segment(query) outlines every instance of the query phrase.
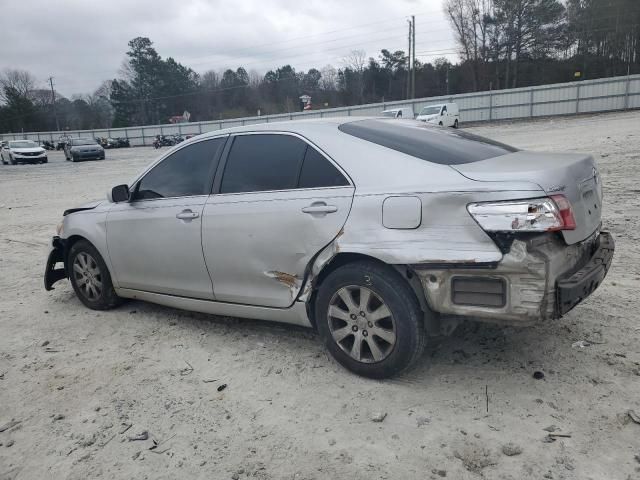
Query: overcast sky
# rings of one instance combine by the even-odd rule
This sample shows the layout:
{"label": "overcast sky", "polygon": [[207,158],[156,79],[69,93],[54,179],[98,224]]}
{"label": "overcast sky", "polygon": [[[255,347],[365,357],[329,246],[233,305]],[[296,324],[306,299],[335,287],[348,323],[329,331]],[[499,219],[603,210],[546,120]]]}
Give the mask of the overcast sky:
{"label": "overcast sky", "polygon": [[163,59],[169,56],[199,72],[244,66],[248,71],[254,70],[260,73],[288,63],[299,71],[331,64],[338,68],[343,65],[342,59],[353,49],[362,49],[369,56],[377,57],[381,48],[407,50],[407,17],[416,15],[416,53],[425,62],[440,56],[455,58],[453,37],[439,0],[100,0],[2,0],[0,10],[2,25],[0,40],[0,69],[17,68],[31,71],[43,88],[49,76],[53,76],[57,91],[67,96],[94,91],[103,80],[116,77],[124,59],[128,41],[137,36],[148,36]]}

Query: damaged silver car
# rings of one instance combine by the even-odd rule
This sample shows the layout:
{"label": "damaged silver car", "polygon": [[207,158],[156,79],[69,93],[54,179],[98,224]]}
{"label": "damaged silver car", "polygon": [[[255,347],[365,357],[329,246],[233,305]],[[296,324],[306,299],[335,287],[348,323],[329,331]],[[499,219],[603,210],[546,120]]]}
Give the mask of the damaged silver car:
{"label": "damaged silver car", "polygon": [[68,277],[79,299],[89,308],[103,310],[116,307],[125,297],[212,314],[263,319],[314,327],[338,363],[363,376],[382,378],[397,375],[418,362],[428,337],[449,333],[466,318],[510,325],[529,325],[559,318],[592,293],[604,279],[613,257],[614,243],[610,233],[601,232],[602,185],[594,159],[589,155],[525,152],[481,137],[416,121],[373,118],[328,119],[254,125],[203,134],[173,148],[128,184],[114,187],[106,200],[66,211],[47,262],[44,285],[49,291],[55,282]]}

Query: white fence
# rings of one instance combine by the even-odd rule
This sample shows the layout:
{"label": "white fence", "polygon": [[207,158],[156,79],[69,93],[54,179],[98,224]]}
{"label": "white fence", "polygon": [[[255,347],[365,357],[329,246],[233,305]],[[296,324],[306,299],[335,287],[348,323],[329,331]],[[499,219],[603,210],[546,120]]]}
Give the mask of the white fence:
{"label": "white fence", "polygon": [[150,145],[156,135],[197,134],[236,126],[292,120],[342,116],[375,116],[385,109],[403,107],[412,109],[416,115],[425,105],[447,102],[456,102],[459,106],[461,123],[572,114],[640,108],[640,75],[627,76],[540,86],[470,93],[417,99],[274,115],[188,123],[62,132],[36,132],[9,134],[0,134],[0,140],[26,139],[55,141],[64,133],[73,137],[127,137],[133,146]]}

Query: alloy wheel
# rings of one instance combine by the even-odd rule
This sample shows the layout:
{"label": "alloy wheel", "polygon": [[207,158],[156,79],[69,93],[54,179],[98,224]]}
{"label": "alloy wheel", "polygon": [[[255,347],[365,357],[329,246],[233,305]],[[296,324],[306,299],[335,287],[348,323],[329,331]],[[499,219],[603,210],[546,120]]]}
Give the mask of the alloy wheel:
{"label": "alloy wheel", "polygon": [[366,363],[373,363],[382,361],[390,355],[396,343],[396,325],[392,313],[380,296],[370,289],[365,287],[352,285],[341,288],[334,294],[329,303],[328,318],[329,329],[333,339],[343,351],[356,361]]}
{"label": "alloy wheel", "polygon": [[75,258],[73,264],[73,273],[76,284],[78,288],[87,299],[91,301],[95,301],[101,297],[103,285],[102,282],[102,275],[95,259],[89,254],[85,252],[80,252]]}

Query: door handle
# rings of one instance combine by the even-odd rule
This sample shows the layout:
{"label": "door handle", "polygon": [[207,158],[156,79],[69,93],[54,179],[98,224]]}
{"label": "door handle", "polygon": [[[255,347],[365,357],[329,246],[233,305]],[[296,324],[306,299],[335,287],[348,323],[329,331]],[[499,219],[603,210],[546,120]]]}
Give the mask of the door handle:
{"label": "door handle", "polygon": [[176,218],[178,219],[187,221],[192,220],[199,217],[199,213],[192,211],[188,209],[176,214]]}
{"label": "door handle", "polygon": [[337,212],[338,208],[332,205],[328,205],[323,202],[315,202],[309,206],[301,208],[303,213],[312,214],[325,214]]}

